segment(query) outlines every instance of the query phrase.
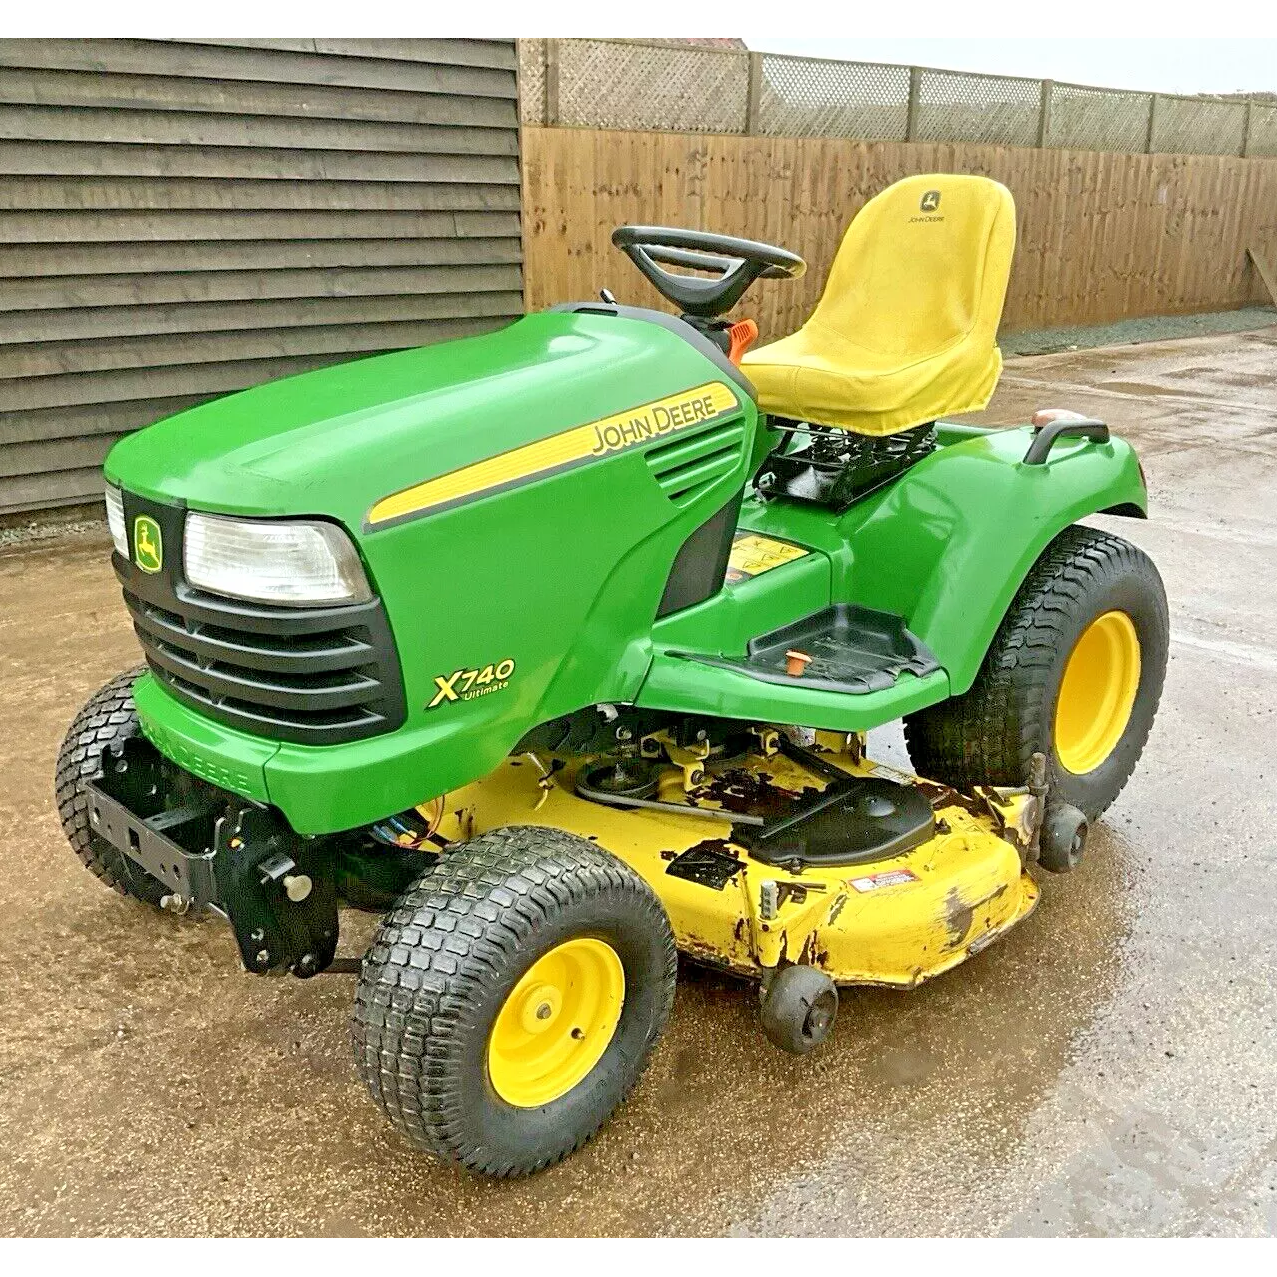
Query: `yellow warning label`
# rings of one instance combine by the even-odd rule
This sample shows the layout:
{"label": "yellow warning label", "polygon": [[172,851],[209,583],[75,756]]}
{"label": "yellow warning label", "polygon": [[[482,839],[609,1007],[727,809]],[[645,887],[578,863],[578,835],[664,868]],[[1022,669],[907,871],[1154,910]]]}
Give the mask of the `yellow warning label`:
{"label": "yellow warning label", "polygon": [[810,553],[807,548],[754,533],[737,533],[733,541],[726,578],[726,584],[733,584],[757,576],[803,557]]}

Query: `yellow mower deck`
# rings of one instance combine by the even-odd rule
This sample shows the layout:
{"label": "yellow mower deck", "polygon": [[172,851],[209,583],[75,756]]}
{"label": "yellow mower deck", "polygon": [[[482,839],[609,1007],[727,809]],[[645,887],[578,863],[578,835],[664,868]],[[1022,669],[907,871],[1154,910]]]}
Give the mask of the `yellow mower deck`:
{"label": "yellow mower deck", "polygon": [[[821,760],[852,774],[919,784],[933,797],[937,833],[924,844],[889,859],[843,866],[813,865],[795,873],[761,861],[734,841],[731,821],[659,810],[612,808],[576,795],[577,762],[552,771],[528,756],[511,759],[485,778],[449,795],[439,832],[449,838],[467,838],[506,825],[547,825],[586,837],[621,858],[648,881],[666,906],[680,951],[697,960],[753,978],[784,963],[806,963],[826,973],[838,984],[872,984],[911,987],[952,967],[982,949],[1032,911],[1040,894],[1023,865],[1016,841],[1028,798],[983,792],[973,800],[845,752],[820,754]],[[776,754],[731,760],[732,775],[751,774],[768,787],[797,794],[829,783],[791,757]],[[726,767],[709,763],[706,781],[688,791],[681,768],[668,766],[661,776],[659,800],[721,810],[714,780]]]}

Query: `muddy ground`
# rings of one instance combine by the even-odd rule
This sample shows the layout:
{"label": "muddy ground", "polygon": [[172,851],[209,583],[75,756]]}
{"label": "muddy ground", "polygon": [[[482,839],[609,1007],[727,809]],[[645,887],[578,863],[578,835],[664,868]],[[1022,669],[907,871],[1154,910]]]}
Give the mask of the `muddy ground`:
{"label": "muddy ground", "polygon": [[[1070,878],[1046,880],[1044,907],[998,944],[917,993],[857,992],[845,997],[833,1043],[815,1058],[784,1057],[761,1039],[747,989],[701,972],[684,971],[671,1027],[632,1102],[580,1156],[532,1181],[490,1184],[426,1161],[402,1144],[364,1094],[351,1066],[346,1027],[352,978],[265,981],[241,973],[225,926],[160,917],[107,891],[80,867],[63,843],[49,793],[56,744],[76,708],[102,681],[139,658],[98,533],[0,553],[0,899],[0,1232],[45,1234],[680,1233],[1275,1233],[1277,1225],[1277,865],[1273,833],[1277,707],[1277,328],[1267,331],[1012,361],[987,421],[1013,422],[1036,406],[1066,405],[1101,415],[1139,444],[1152,491],[1150,522],[1112,521],[1159,562],[1171,596],[1173,643],[1166,695],[1149,748],[1132,784],[1094,834],[1085,865]],[[884,732],[878,747],[898,752],[898,734]]]}

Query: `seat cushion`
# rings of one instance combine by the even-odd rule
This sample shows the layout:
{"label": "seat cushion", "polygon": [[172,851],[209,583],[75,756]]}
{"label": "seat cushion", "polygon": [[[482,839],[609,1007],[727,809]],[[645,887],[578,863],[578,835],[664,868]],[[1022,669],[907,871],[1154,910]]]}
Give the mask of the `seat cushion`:
{"label": "seat cushion", "polygon": [[769,413],[874,435],[889,434],[949,415],[978,410],[988,404],[1002,367],[996,340],[1014,246],[1014,206],[1009,192],[998,183],[981,177],[931,174],[899,181],[867,203],[846,232],[816,311],[796,333],[747,354],[741,364],[758,391],[760,406]]}
{"label": "seat cushion", "polygon": [[792,335],[758,350],[744,368],[756,388],[760,407],[769,413],[880,437],[940,418],[986,407],[1000,376],[1002,357],[995,344],[976,352],[961,342],[908,363],[893,361],[833,337],[813,340],[810,323]]}

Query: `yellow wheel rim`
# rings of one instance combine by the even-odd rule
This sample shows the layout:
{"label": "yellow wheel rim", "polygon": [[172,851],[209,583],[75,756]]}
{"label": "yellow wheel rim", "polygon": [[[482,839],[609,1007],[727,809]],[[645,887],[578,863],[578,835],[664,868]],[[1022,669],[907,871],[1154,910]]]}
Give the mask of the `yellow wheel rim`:
{"label": "yellow wheel rim", "polygon": [[529,1108],[547,1104],[568,1093],[586,1077],[598,1063],[615,1034],[624,1001],[625,979],[622,962],[612,947],[599,939],[578,938],[557,946],[532,965],[506,999],[494,1023],[488,1047],[488,1070],[493,1087],[501,1098],[513,1106]]}
{"label": "yellow wheel rim", "polygon": [[1127,728],[1139,684],[1141,661],[1139,638],[1131,618],[1122,611],[1110,611],[1095,619],[1079,638],[1066,665],[1057,703],[1054,730],[1055,750],[1061,764],[1071,773],[1082,774],[1095,770],[1109,757]]}

